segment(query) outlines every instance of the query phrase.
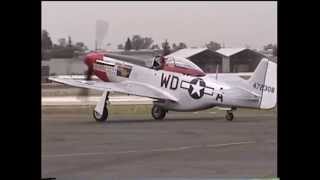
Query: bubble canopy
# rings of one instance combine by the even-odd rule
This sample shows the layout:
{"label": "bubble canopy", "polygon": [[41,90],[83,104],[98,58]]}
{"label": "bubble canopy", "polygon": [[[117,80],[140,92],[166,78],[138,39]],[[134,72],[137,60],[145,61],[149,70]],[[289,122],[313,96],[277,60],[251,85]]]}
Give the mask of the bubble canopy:
{"label": "bubble canopy", "polygon": [[200,68],[195,64],[189,60],[185,58],[180,57],[176,57],[170,56],[172,57],[166,57],[165,59],[165,63],[164,70],[186,74],[196,76],[204,76],[205,74],[201,68]]}
{"label": "bubble canopy", "polygon": [[189,60],[185,58],[179,57],[166,57],[165,60],[166,65],[171,66],[175,66],[189,69],[193,69],[201,72],[204,73],[202,69],[198,66]]}

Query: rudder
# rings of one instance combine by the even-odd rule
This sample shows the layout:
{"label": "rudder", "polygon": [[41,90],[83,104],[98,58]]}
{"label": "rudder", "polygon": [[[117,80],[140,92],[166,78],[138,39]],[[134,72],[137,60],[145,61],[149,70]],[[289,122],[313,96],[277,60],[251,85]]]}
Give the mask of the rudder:
{"label": "rudder", "polygon": [[258,107],[262,109],[270,109],[276,106],[277,100],[277,64],[268,60],[264,57],[260,62],[253,74],[252,76],[248,81],[251,88],[253,92],[260,95],[261,97],[259,101]]}

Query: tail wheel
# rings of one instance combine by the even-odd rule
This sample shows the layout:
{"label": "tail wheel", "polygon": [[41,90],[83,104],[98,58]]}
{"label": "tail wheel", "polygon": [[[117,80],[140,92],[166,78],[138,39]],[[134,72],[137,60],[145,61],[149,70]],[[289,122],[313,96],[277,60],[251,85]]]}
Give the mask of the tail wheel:
{"label": "tail wheel", "polygon": [[156,120],[163,120],[166,114],[166,110],[158,106],[154,105],[152,109],[152,117]]}
{"label": "tail wheel", "polygon": [[108,110],[109,109],[105,108],[102,114],[99,113],[94,110],[93,111],[93,115],[94,119],[98,122],[105,122],[107,120],[108,116]]}

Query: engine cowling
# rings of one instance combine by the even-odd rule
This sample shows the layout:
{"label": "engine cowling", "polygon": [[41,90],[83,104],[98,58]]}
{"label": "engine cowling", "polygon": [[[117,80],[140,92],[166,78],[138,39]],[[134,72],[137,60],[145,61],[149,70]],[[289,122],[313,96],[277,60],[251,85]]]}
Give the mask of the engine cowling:
{"label": "engine cowling", "polygon": [[98,60],[102,60],[103,58],[103,53],[93,52],[91,53],[90,53],[85,56],[84,63],[87,65],[88,69],[86,73],[87,77],[86,79],[89,80],[91,80],[91,76],[94,74],[94,70],[93,67],[94,63]]}

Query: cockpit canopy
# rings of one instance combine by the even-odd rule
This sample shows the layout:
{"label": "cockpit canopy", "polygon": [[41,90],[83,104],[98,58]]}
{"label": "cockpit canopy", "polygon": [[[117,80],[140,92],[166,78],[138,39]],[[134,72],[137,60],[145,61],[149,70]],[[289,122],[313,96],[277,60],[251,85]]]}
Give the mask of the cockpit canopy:
{"label": "cockpit canopy", "polygon": [[171,71],[175,72],[179,72],[185,74],[195,76],[205,76],[205,74],[201,68],[200,68],[195,64],[186,58],[169,56],[165,58],[165,64],[163,70]]}

